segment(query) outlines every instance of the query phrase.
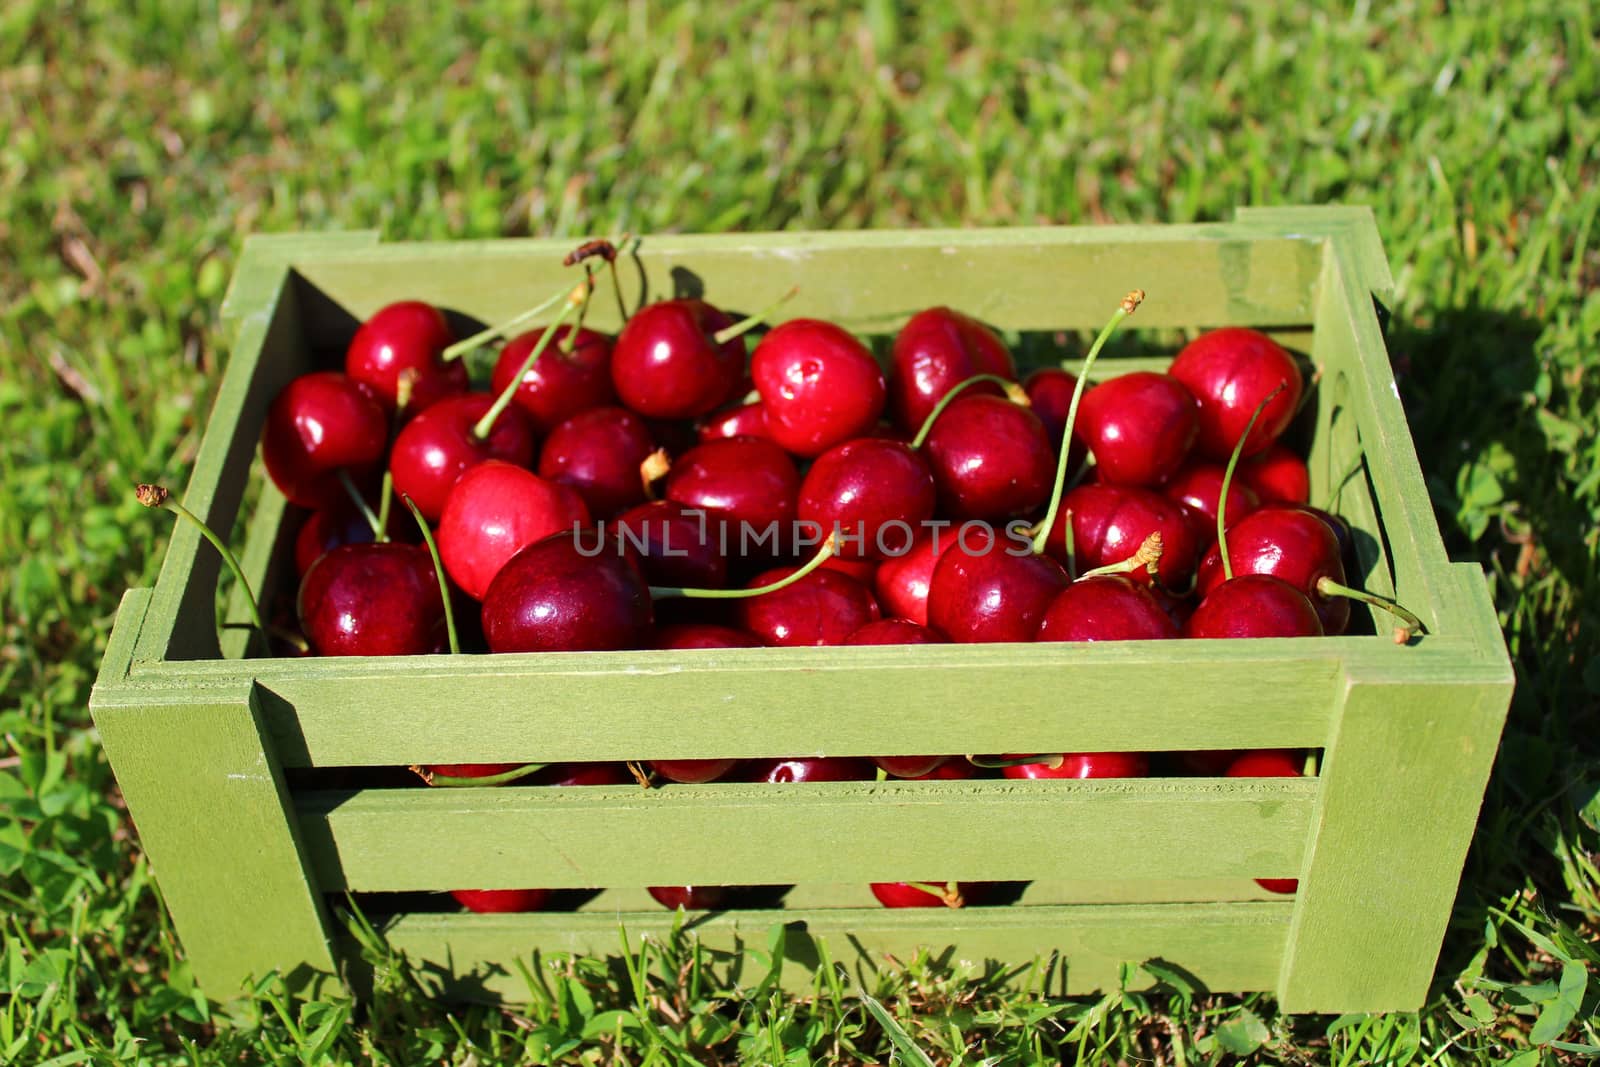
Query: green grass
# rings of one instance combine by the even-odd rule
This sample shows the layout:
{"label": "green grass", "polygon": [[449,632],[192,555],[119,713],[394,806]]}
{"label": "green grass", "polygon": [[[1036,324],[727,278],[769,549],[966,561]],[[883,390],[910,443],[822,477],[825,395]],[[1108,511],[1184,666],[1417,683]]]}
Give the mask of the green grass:
{"label": "green grass", "polygon": [[[854,15],[793,5],[600,3],[549,5],[347,5],[13,0],[0,9],[0,651],[0,929],[0,1061],[35,1062],[659,1062],[918,1062],[906,1040],[939,1062],[1029,1063],[1079,1055],[1131,1062],[1209,1063],[1244,1054],[1262,1062],[1577,1062],[1600,1053],[1594,976],[1600,975],[1600,441],[1599,28],[1587,3],[1262,5],[1233,16],[1198,20],[1180,6],[925,3],[911,16],[880,0]],[[591,960],[532,975],[527,1002],[505,1011],[432,1005],[392,960],[370,1004],[288,1002],[269,985],[223,1013],[197,996],[84,711],[88,688],[122,588],[152,579],[168,526],[133,502],[133,481],[183,482],[223,359],[216,309],[245,232],[376,226],[389,238],[1225,218],[1238,204],[1365,202],[1375,207],[1400,287],[1390,342],[1434,502],[1453,554],[1486,565],[1519,674],[1518,692],[1429,1003],[1419,1015],[1283,1018],[1268,998],[1204,998],[1178,986],[1077,1001],[1002,996],[990,981],[914,961],[865,992],[823,982],[813,997],[787,1000],[766,983],[734,990],[683,941],[653,946],[628,974]]]}

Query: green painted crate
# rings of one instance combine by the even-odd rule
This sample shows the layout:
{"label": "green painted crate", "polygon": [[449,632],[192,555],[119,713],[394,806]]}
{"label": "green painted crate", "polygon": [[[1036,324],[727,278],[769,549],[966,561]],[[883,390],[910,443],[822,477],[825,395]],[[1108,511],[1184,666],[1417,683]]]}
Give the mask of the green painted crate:
{"label": "green painted crate", "polygon": [[[799,884],[781,910],[726,911],[696,922],[701,943],[732,958],[785,923],[790,977],[803,982],[818,938],[848,967],[926,947],[951,959],[1021,963],[1043,956],[1055,991],[1086,992],[1116,982],[1123,962],[1168,960],[1216,991],[1272,990],[1288,1011],[1416,1009],[1428,988],[1509,700],[1513,677],[1480,569],[1447,561],[1403,416],[1377,316],[1392,282],[1370,214],[1359,208],[1247,210],[1219,225],[653,237],[625,279],[655,297],[692,274],[720,305],[751,308],[798,284],[789,315],[824,315],[865,334],[888,334],[915,309],[945,302],[1017,332],[1093,328],[1136,285],[1150,292],[1131,327],[1165,329],[1249,325],[1273,330],[1320,368],[1311,459],[1315,499],[1364,455],[1340,502],[1363,541],[1361,582],[1416,609],[1431,632],[1408,648],[1373,635],[1283,641],[784,649],[307,660],[241,659],[247,635],[215,626],[218,559],[189,527],[177,527],[156,586],[126,594],[92,699],[95,721],[197,977],[220,1000],[273,967],[314,986],[330,973],[360,980],[358,958],[328,910],[339,893],[539,886],[607,889],[583,911],[502,916],[412,913],[391,920],[387,936],[448,993],[517,995],[516,959],[555,951],[614,952],[619,918],[632,936],[667,930],[673,917],[643,895],[645,884]],[[498,322],[562,283],[564,240],[380,245],[372,234],[262,237],[247,242],[225,309],[234,349],[184,500],[219,529],[233,528],[251,478],[262,415],[280,386],[346,340],[354,321],[394,298],[415,297]],[[1323,748],[1321,777],[1297,780],[1160,779],[1087,782],[917,782],[628,788],[304,791],[301,769],[422,763],[876,754],[1259,748]],[[903,878],[1032,881],[1021,901],[1005,907],[888,911],[871,902],[865,883]],[[288,533],[283,499],[267,484],[247,522],[246,572],[272,587]],[[1299,877],[1297,896],[1269,898],[1253,877]]]}

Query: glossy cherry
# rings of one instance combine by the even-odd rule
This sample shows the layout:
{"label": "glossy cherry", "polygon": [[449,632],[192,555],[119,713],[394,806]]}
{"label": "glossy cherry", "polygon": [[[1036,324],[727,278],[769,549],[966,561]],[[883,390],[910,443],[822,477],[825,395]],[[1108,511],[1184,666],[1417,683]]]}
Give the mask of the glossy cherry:
{"label": "glossy cherry", "polygon": [[820,565],[825,569],[834,570],[859,582],[869,588],[873,586],[878,565],[876,561],[864,559],[859,560],[843,558],[837,555],[831,555]]}
{"label": "glossy cherry", "polygon": [[657,447],[643,419],[622,407],[596,407],[576,414],[553,429],[541,448],[537,472],[543,478],[573,487],[583,497],[592,516],[602,520],[645,500],[647,495],[640,468],[643,462]]}
{"label": "glossy cherry", "polygon": [[[322,554],[340,545],[370,543],[375,539],[371,523],[345,494],[309,514],[297,533],[295,540],[295,555],[296,573],[302,576]],[[410,516],[401,509],[391,511],[388,527],[390,539],[413,543],[418,540],[418,532]]]}
{"label": "glossy cherry", "polygon": [[451,578],[472,598],[482,600],[501,566],[521,549],[553,534],[588,525],[590,518],[586,505],[573,489],[540,478],[529,470],[493,459],[468,470],[449,493],[436,534],[442,561]]}
{"label": "glossy cherry", "polygon": [[889,556],[877,567],[873,583],[876,597],[886,615],[907,619],[921,625],[928,625],[927,602],[929,584],[939,559],[956,544],[956,529],[944,524],[919,537],[906,552]]}
{"label": "glossy cherry", "polygon": [[741,337],[718,344],[713,334],[734,324],[726,313],[698,299],[674,299],[647,305],[632,316],[616,339],[611,358],[612,385],[624,404],[638,413],[658,418],[692,418],[707,414],[725,403],[738,389],[744,369],[746,345]]}
{"label": "glossy cherry", "polygon": [[[916,432],[936,405],[954,385],[977,374],[991,374],[1014,380],[1017,374],[1011,354],[999,337],[977,320],[946,307],[934,307],[915,314],[896,336],[891,354],[889,382],[890,409],[895,422],[907,432]],[[999,395],[999,389],[991,383],[971,387],[973,391]]]}
{"label": "glossy cherry", "polygon": [[262,438],[262,457],[269,476],[291,503],[313,509],[345,493],[338,479],[338,471],[360,472],[380,462],[388,445],[388,419],[373,390],[337,372],[321,371],[296,377],[277,396],[267,411]]}
{"label": "glossy cherry", "polygon": [[663,649],[684,650],[759,647],[762,642],[752,634],[732,627],[707,623],[680,623],[659,627],[657,632],[656,647]]}
{"label": "glossy cherry", "polygon": [[498,460],[521,467],[530,467],[534,461],[536,442],[533,427],[525,415],[513,406],[501,412],[488,436],[479,438],[474,428],[495,402],[490,396],[475,393],[444,398],[408,422],[396,438],[390,457],[390,468],[396,492],[411,498],[429,521],[439,520],[451,489],[464,472],[488,460]]}
{"label": "glossy cherry", "polygon": [[1179,628],[1148,588],[1122,575],[1104,575],[1080,580],[1069,585],[1052,600],[1039,627],[1037,640],[1061,642],[1170,639],[1179,637]]}
{"label": "glossy cherry", "polygon": [[713,527],[706,512],[689,509],[672,500],[658,500],[642,504],[623,513],[608,525],[640,556],[646,578],[652,585],[697,588],[725,588],[728,581],[728,561],[719,549],[717,532]]}
{"label": "glossy cherry", "polygon": [[1050,603],[1070,583],[1065,570],[1053,559],[1033,553],[1027,543],[975,523],[962,526],[951,549],[943,554],[933,572],[929,588],[928,617],[931,626],[957,643],[1033,641]]}
{"label": "glossy cherry", "polygon": [[871,760],[857,757],[799,757],[787,759],[772,759],[752,761],[739,774],[740,779],[748,782],[787,783],[859,781],[874,779],[876,768]]}
{"label": "glossy cherry", "polygon": [[1147,754],[1132,752],[1065,753],[1057,767],[1047,762],[1014,765],[1003,768],[1002,775],[1009,779],[1083,779],[1144,777],[1148,775],[1150,762]]}
{"label": "glossy cherry", "polygon": [[672,759],[647,761],[648,765],[663,778],[682,784],[703,784],[723,778],[741,761],[735,759],[710,758],[706,759]]}
{"label": "glossy cherry", "polygon": [[767,427],[765,406],[758,400],[708,415],[697,424],[697,437],[700,442],[739,436],[770,437]]}
{"label": "glossy cherry", "polygon": [[1001,397],[960,395],[937,418],[925,442],[926,455],[938,489],[941,512],[954,518],[1002,521],[1034,511],[1049,499],[1055,478],[1056,456],[1041,422],[1033,412]]}
{"label": "glossy cherry", "polygon": [[547,889],[510,889],[506,890],[454,890],[450,892],[456,901],[474,913],[494,914],[515,913],[543,910],[549,903],[551,891]]}
{"label": "glossy cherry", "polygon": [[345,353],[345,373],[353,380],[369,385],[388,410],[396,408],[400,374],[410,372],[412,385],[406,411],[407,417],[421,412],[443,397],[468,391],[468,368],[461,361],[443,362],[441,355],[454,339],[442,311],[422,301],[402,301],[382,307],[361,325]]}
{"label": "glossy cherry", "polygon": [[1053,448],[1059,448],[1065,428],[1065,423],[1077,381],[1075,376],[1059,368],[1042,368],[1029,374],[1022,384],[1032,404],[1032,409],[1045,428]]}
{"label": "glossy cherry", "polygon": [[[1281,750],[1262,750],[1244,753],[1230,764],[1225,773],[1226,777],[1258,778],[1277,777],[1302,777],[1302,761],[1296,758],[1298,754]],[[1256,879],[1257,884],[1271,892],[1290,895],[1298,890],[1298,879]]]}
{"label": "glossy cherry", "polygon": [[[767,646],[817,646],[841,644],[852,634],[880,616],[878,605],[866,587],[836,571],[818,569],[791,585],[765,595],[738,600],[735,604],[740,627],[756,635]],[[779,567],[759,574],[746,585],[755,588],[775,582],[795,572],[796,567]]]}
{"label": "glossy cherry", "polygon": [[[944,907],[951,906],[943,897],[930,893],[926,889],[907,883],[872,883],[869,887],[874,896],[883,906],[891,908]],[[957,887],[963,906],[978,904],[989,890],[989,883],[971,882],[960,882]],[[929,883],[944,892],[944,883]]]}
{"label": "glossy cherry", "polygon": [[843,643],[847,645],[890,645],[947,643],[942,635],[928,627],[905,619],[889,618],[870,622],[850,635]]}
{"label": "glossy cherry", "polygon": [[[1266,574],[1285,580],[1310,599],[1326,634],[1342,634],[1348,625],[1351,607],[1348,598],[1324,596],[1316,587],[1323,577],[1344,585],[1345,577],[1338,538],[1326,522],[1306,509],[1276,505],[1255,511],[1227,529],[1226,533],[1233,575]],[[1199,566],[1197,590],[1202,599],[1207,597],[1225,581],[1219,548],[1213,544]]]}
{"label": "glossy cherry", "polygon": [[798,492],[798,519],[815,523],[825,536],[836,529],[839,533],[838,551],[845,559],[882,559],[909,548],[917,533],[934,514],[936,495],[933,476],[922,458],[903,442],[867,437],[841,443],[818,457],[807,473]]}
{"label": "glossy cherry", "polygon": [[[512,402],[525,413],[538,434],[547,434],[560,423],[583,411],[617,403],[611,377],[612,338],[587,328],[579,328],[569,353],[566,349],[574,329],[565,324],[557,329],[549,344],[521,380]],[[491,392],[497,396],[507,387],[545,331],[541,328],[515,336],[503,346],[491,374]]]}
{"label": "glossy cherry", "polygon": [[[1149,489],[1089,484],[1078,486],[1064,497],[1062,510],[1047,539],[1047,551],[1058,560],[1067,560],[1064,516],[1071,514],[1077,573],[1123,561],[1133,556],[1151,533],[1161,532],[1163,552],[1158,568],[1161,583],[1169,588],[1185,588],[1194,570],[1198,547],[1194,526],[1180,505]],[[1151,581],[1147,571],[1142,569],[1129,574],[1133,580],[1143,583]]]}
{"label": "glossy cherry", "polygon": [[[1214,544],[1218,506],[1226,470],[1225,465],[1205,460],[1194,460],[1187,464],[1173,476],[1161,490],[1164,496],[1188,508],[1195,523],[1196,536],[1200,544]],[[1226,523],[1231,526],[1261,506],[1261,501],[1255,491],[1239,479],[1237,475],[1229,485]]]}
{"label": "glossy cherry", "polygon": [[720,910],[726,906],[732,893],[737,887],[700,885],[679,887],[648,887],[648,892],[657,902],[670,909],[701,910]]}
{"label": "glossy cherry", "polygon": [[1184,636],[1191,638],[1321,637],[1323,630],[1318,616],[1309,599],[1294,586],[1271,575],[1245,574],[1223,582],[1202,600],[1184,627]]}
{"label": "glossy cherry", "polygon": [[[664,497],[689,509],[706,512],[726,554],[743,557],[764,550],[776,555],[786,552],[794,519],[801,480],[792,460],[785,451],[769,439],[738,437],[711,441],[691,449],[674,462],[665,484]],[[755,542],[765,534],[767,539],[758,549]]]}
{"label": "glossy cherry", "polygon": [[885,406],[886,388],[883,373],[866,346],[844,329],[822,320],[792,319],[770,330],[758,343],[751,357],[752,378],[765,409],[767,434],[789,452],[811,458],[869,431],[877,422]]}
{"label": "glossy cherry", "polygon": [[438,582],[427,550],[407,543],[349,544],[327,552],[309,568],[299,586],[296,606],[301,629],[314,651],[321,655],[407,655],[437,652],[445,649],[444,611]]}
{"label": "glossy cherry", "polygon": [[1310,478],[1306,463],[1292,450],[1281,444],[1274,444],[1263,452],[1241,463],[1235,474],[1266,503],[1278,503],[1292,505],[1306,505],[1310,498]]}
{"label": "glossy cherry", "polygon": [[1198,434],[1198,405],[1189,390],[1172,376],[1150,372],[1133,372],[1106,380],[1084,391],[1073,435],[1086,444],[1094,456],[1100,483],[1116,485],[1158,487],[1175,474],[1186,462]]}
{"label": "glossy cherry", "polygon": [[597,545],[598,537],[591,532],[585,549],[576,531],[566,529],[517,551],[495,576],[483,599],[482,619],[485,635],[491,652],[582,651],[648,648],[654,636],[650,592],[636,567],[612,545]]}
{"label": "glossy cherry", "polygon": [[1232,327],[1210,331],[1186,345],[1174,360],[1168,372],[1186,386],[1199,403],[1199,434],[1196,447],[1205,457],[1226,462],[1258,405],[1281,384],[1286,388],[1268,403],[1246,441],[1242,455],[1249,457],[1265,451],[1282,433],[1298,410],[1303,388],[1301,372],[1293,356],[1265,334],[1247,328]]}

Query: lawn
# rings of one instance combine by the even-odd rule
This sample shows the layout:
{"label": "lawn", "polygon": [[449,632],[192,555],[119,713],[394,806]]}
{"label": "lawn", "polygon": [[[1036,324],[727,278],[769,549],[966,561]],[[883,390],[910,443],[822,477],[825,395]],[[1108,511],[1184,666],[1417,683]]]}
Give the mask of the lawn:
{"label": "lawn", "polygon": [[[892,1043],[901,1030],[936,1062],[1029,1063],[1081,1056],[1128,1062],[1578,1062],[1600,1054],[1600,924],[1600,415],[1600,25],[1586,2],[1259,4],[1227,17],[1196,18],[1186,5],[925,2],[913,15],[877,0],[860,12],[762,3],[364,4],[10,0],[0,11],[0,674],[0,1062],[707,1062],[921,1062]],[[1419,1015],[1287,1018],[1266,998],[1204,997],[1178,987],[1085,1000],[1011,997],[921,964],[881,978],[869,1004],[827,985],[798,1000],[701,972],[688,943],[655,946],[631,981],[580,962],[510,1009],[446,1009],[420,996],[404,967],[390,960],[372,1002],[289,1002],[271,981],[224,1011],[197,996],[84,708],[122,589],[152,580],[169,526],[133,501],[134,481],[183,484],[226,352],[217,309],[245,233],[376,227],[388,239],[688,231],[1214,220],[1245,204],[1370,203],[1399,281],[1390,346],[1438,518],[1453,556],[1484,564],[1519,673],[1518,691],[1431,995]]]}

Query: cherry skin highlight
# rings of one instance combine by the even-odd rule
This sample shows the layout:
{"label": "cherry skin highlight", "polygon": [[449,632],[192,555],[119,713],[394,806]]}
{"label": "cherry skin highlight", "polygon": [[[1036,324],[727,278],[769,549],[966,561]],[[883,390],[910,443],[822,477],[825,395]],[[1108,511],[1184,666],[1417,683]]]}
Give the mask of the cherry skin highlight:
{"label": "cherry skin highlight", "polygon": [[1107,380],[1085,391],[1073,433],[1090,448],[1102,484],[1155,487],[1165,483],[1186,462],[1198,434],[1198,404],[1185,386],[1172,376],[1150,372],[1134,372]]}
{"label": "cherry skin highlight", "polygon": [[751,359],[752,377],[765,409],[767,434],[785,449],[799,456],[813,457],[869,431],[877,422],[885,405],[886,389],[882,371],[865,345],[841,327],[816,319],[792,319],[770,330],[757,345]]}
{"label": "cherry skin highlight", "polygon": [[[977,374],[991,374],[1014,380],[1017,374],[1011,354],[1001,339],[979,321],[944,306],[921,311],[910,319],[895,338],[890,362],[889,393],[892,416],[898,427],[915,434],[937,403],[956,385]],[[1000,395],[999,387],[987,382],[968,391]]]}
{"label": "cherry skin highlight", "polygon": [[641,464],[657,447],[643,419],[622,407],[599,407],[580,412],[556,426],[545,441],[539,456],[538,474],[548,480],[571,486],[582,496],[592,516],[603,520],[646,500],[647,495],[641,473]]}
{"label": "cherry skin highlight", "polygon": [[[1225,777],[1261,778],[1268,777],[1302,777],[1302,763],[1295,758],[1294,754],[1280,750],[1263,750],[1244,753],[1227,767]],[[1256,879],[1257,884],[1271,892],[1283,894],[1296,893],[1298,886],[1298,879]]]}
{"label": "cherry skin highlight", "polygon": [[707,416],[697,424],[697,438],[699,442],[739,436],[770,437],[767,427],[765,406],[758,400]]}
{"label": "cherry skin highlight", "polygon": [[1121,752],[1064,754],[1059,766],[1053,767],[1047,762],[1008,766],[1002,769],[1002,775],[1009,779],[1085,779],[1146,777],[1149,772],[1149,756],[1143,753]]}
{"label": "cherry skin highlight", "polygon": [[707,414],[725,403],[738,389],[745,362],[746,348],[742,337],[718,344],[712,335],[734,324],[729,315],[699,299],[676,299],[648,305],[632,316],[617,338],[611,356],[612,384],[624,405],[638,413],[657,418],[692,418]]}
{"label": "cherry skin highlight", "polygon": [[321,655],[409,655],[439,652],[445,648],[444,608],[430,556],[425,549],[404,543],[348,544],[327,552],[314,563],[299,583],[297,611],[301,629],[314,651]]}
{"label": "cherry skin highlight", "polygon": [[1179,628],[1147,588],[1122,575],[1104,575],[1077,581],[1068,586],[1052,600],[1041,622],[1037,637],[1039,641],[1060,642],[1173,639],[1179,637]]}
{"label": "cherry skin highlight", "polygon": [[370,388],[338,373],[323,371],[303,375],[291,381],[277,396],[269,408],[263,428],[262,457],[270,478],[289,501],[304,508],[316,508],[345,493],[336,476],[341,469],[357,474],[381,461],[388,443],[388,421],[382,405]]}
{"label": "cherry skin highlight", "polygon": [[788,550],[801,482],[793,461],[776,443],[760,438],[738,437],[708,442],[691,449],[675,461],[665,483],[664,497],[688,509],[705,512],[718,545],[734,556],[750,555],[756,550],[752,542],[776,523],[775,539],[770,535],[761,547],[777,556]]}
{"label": "cherry skin highlight", "polygon": [[412,384],[406,412],[407,417],[425,410],[441,398],[468,391],[467,367],[460,361],[444,362],[441,354],[454,340],[442,311],[422,301],[402,301],[382,307],[362,324],[345,353],[345,374],[371,388],[389,412],[397,406],[400,374],[410,372]]}
{"label": "cherry skin highlight", "polygon": [[1046,503],[1054,486],[1056,459],[1041,422],[1031,411],[999,397],[961,395],[940,414],[925,441],[926,455],[938,489],[941,512],[955,518],[999,521],[1027,514]]}
{"label": "cherry skin highlight", "polygon": [[[1278,506],[1259,509],[1228,528],[1226,535],[1234,575],[1263,574],[1283,579],[1309,598],[1327,635],[1343,634],[1350,617],[1351,606],[1348,598],[1324,596],[1316,587],[1323,577],[1344,585],[1345,575],[1338,539],[1330,525],[1306,509]],[[1224,582],[1219,548],[1215,544],[1201,562],[1196,590],[1204,599]]]}
{"label": "cherry skin highlight", "polygon": [[[579,329],[570,353],[564,350],[574,328],[562,324],[531,368],[525,372],[512,401],[529,419],[537,434],[548,434],[553,428],[580,412],[617,403],[610,370],[612,339],[607,335],[585,328]],[[541,328],[512,337],[502,348],[491,374],[490,392],[497,396],[506,389],[545,331]]]}
{"label": "cherry skin highlight", "polygon": [[783,783],[869,781],[875,778],[875,766],[871,760],[857,757],[808,757],[786,759],[753,761],[742,770],[739,776],[741,780],[751,782]]}
{"label": "cherry skin highlight", "polygon": [[1203,456],[1226,463],[1256,409],[1280,384],[1286,388],[1269,402],[1251,430],[1242,454],[1247,458],[1265,451],[1283,432],[1298,409],[1303,389],[1301,372],[1293,357],[1267,335],[1239,326],[1211,331],[1189,343],[1176,357],[1168,372],[1187,387],[1199,403],[1199,434],[1196,447]]}
{"label": "cherry skin highlight", "polygon": [[887,615],[906,619],[921,625],[928,625],[927,596],[933,572],[940,558],[956,544],[956,531],[947,525],[920,537],[905,551],[890,555],[876,569],[873,584],[877,599]]}
{"label": "cherry skin highlight", "polygon": [[[879,617],[879,609],[869,590],[859,583],[835,571],[817,569],[793,584],[774,592],[736,601],[739,626],[760,638],[767,646],[820,646],[841,644],[852,634]],[[759,574],[747,584],[747,588],[755,588],[773,583],[792,574],[798,567],[779,567]]]}
{"label": "cherry skin highlight", "polygon": [[521,467],[531,467],[535,453],[535,439],[532,426],[521,411],[511,406],[501,413],[487,437],[479,438],[474,428],[492,406],[494,399],[484,394],[467,394],[444,398],[408,422],[396,438],[390,457],[390,468],[396,493],[410,497],[427,520],[438,521],[452,488],[464,472],[488,460],[498,460]]}
{"label": "cherry skin highlight", "polygon": [[936,566],[929,586],[928,617],[931,626],[957,643],[1032,642],[1051,602],[1070,582],[1062,566],[1051,558],[1032,553],[1025,543],[972,523]]}
{"label": "cherry skin highlight", "polygon": [[680,887],[648,887],[648,891],[654,899],[668,909],[701,910],[719,910],[725,908],[734,887],[701,885]]}
{"label": "cherry skin highlight", "polygon": [[[597,555],[580,551],[578,532],[567,530],[531,544],[515,554],[494,577],[483,599],[482,621],[491,652],[588,651],[647,648],[654,637],[650,593],[636,568],[611,545],[602,546]],[[591,532],[588,539],[593,548],[598,536]]]}
{"label": "cherry skin highlight", "polygon": [[589,525],[590,517],[586,506],[574,490],[548,481],[520,467],[490,459],[465,473],[449,494],[440,521],[437,537],[442,563],[452,579],[472,598],[482,601],[500,568],[521,549],[553,534]]}
{"label": "cherry skin highlight", "polygon": [[882,559],[908,540],[933,516],[936,502],[934,479],[923,459],[903,443],[879,438],[857,438],[834,447],[817,458],[803,479],[798,498],[798,518],[816,523],[824,536],[837,529],[841,534],[836,548],[844,559]]}
{"label": "cherry skin highlight", "polygon": [[1221,583],[1203,599],[1185,626],[1184,637],[1193,638],[1302,637],[1323,636],[1322,626],[1315,610],[1303,593],[1285,581],[1269,575],[1246,574]]}

